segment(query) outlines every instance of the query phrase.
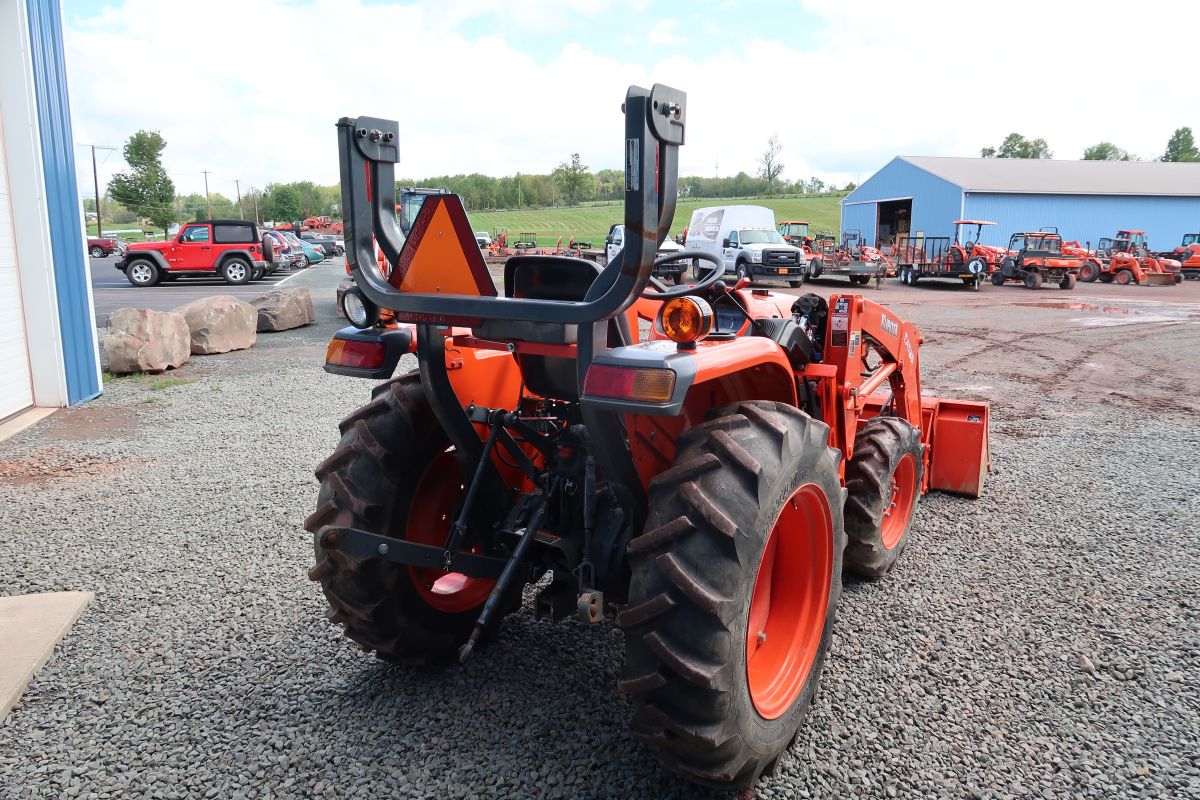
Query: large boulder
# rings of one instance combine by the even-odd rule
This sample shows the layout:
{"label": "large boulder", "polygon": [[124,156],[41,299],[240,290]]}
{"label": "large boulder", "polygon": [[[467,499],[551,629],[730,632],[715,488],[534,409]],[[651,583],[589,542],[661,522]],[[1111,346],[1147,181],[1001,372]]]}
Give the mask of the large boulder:
{"label": "large boulder", "polygon": [[251,301],[258,313],[257,328],[258,332],[271,331],[282,331],[315,323],[315,311],[308,288],[289,288],[273,290]]}
{"label": "large boulder", "polygon": [[106,331],[101,340],[108,363],[108,370],[115,374],[139,372],[158,372],[183,365],[189,361],[191,350],[188,324],[183,315],[173,312],[158,312],[143,308],[121,308],[111,313],[108,318]]}
{"label": "large boulder", "polygon": [[197,299],[175,309],[176,313],[183,315],[190,330],[191,354],[215,354],[250,348],[256,341],[257,313],[254,307],[230,295],[220,295]]}

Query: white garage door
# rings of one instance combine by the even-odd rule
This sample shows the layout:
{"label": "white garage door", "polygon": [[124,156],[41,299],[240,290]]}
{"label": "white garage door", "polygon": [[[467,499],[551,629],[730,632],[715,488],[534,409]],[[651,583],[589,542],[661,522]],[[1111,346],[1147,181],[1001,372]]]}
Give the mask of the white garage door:
{"label": "white garage door", "polygon": [[17,265],[7,168],[3,146],[0,141],[0,420],[32,405],[33,399],[25,327],[17,271]]}

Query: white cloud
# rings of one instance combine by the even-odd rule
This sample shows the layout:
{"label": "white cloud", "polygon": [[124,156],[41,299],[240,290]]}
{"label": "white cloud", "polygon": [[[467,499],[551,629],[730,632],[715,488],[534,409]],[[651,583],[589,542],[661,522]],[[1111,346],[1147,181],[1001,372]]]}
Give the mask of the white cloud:
{"label": "white cloud", "polygon": [[[401,124],[402,177],[464,172],[547,172],[574,151],[593,169],[621,166],[620,103],[628,84],[668,83],[689,92],[688,144],[682,151],[683,173],[752,172],[770,134],[779,133],[786,178],[817,176],[840,183],[865,178],[895,154],[972,155],[1013,131],[1046,138],[1058,157],[1077,158],[1084,148],[1104,138],[1146,158],[1160,153],[1174,128],[1200,125],[1191,80],[1170,37],[1150,33],[1185,29],[1199,14],[1191,5],[1139,4],[1136,32],[1099,5],[1009,2],[1003,8],[945,3],[804,0],[815,21],[807,38],[772,27],[772,19],[741,7],[740,29],[755,33],[725,38],[700,16],[662,19],[639,34],[624,23],[629,12],[613,2],[514,0],[499,7],[463,0],[404,6],[364,5],[358,0],[319,0],[300,7],[278,0],[215,0],[198,7],[147,0],[130,0],[87,20],[72,19],[68,8],[67,54],[77,141],[120,145],[137,128],[160,129],[169,144],[164,158],[181,191],[202,191],[201,169],[212,170],[211,188],[232,196],[234,177],[245,186],[304,179],[330,184],[338,179],[334,123],[339,116],[360,114],[396,118]],[[541,32],[552,45],[536,58],[515,48],[512,30]],[[461,31],[490,30],[470,40]]]}

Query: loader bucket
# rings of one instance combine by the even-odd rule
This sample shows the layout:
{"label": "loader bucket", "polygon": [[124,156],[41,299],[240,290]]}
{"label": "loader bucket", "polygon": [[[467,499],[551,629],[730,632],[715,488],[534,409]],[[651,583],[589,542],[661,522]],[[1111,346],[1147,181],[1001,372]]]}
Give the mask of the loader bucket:
{"label": "loader bucket", "polygon": [[[987,402],[951,400],[922,397],[921,440],[927,451],[923,492],[932,489],[975,497],[981,494],[986,474],[991,468],[989,440],[990,430],[990,406]],[[860,427],[869,419],[879,414],[882,408],[889,400],[888,394],[876,393],[864,399],[859,418]]]}
{"label": "loader bucket", "polygon": [[1147,272],[1145,276],[1145,284],[1151,286],[1172,286],[1176,283],[1174,275],[1169,272]]}
{"label": "loader bucket", "polygon": [[932,419],[926,444],[930,449],[929,468],[927,475],[929,488],[974,497],[980,496],[986,474],[991,468],[989,441],[990,421],[989,403],[983,402],[923,398],[923,412],[929,412]]}

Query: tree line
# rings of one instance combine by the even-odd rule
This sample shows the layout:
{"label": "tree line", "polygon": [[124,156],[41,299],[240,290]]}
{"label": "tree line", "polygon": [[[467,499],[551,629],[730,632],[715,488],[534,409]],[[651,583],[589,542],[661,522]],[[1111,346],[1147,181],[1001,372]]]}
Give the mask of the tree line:
{"label": "tree line", "polygon": [[[1044,138],[1028,138],[1015,132],[1008,135],[999,146],[981,148],[981,157],[1043,159],[1054,158]],[[1200,162],[1200,150],[1196,145],[1193,133],[1190,127],[1177,128],[1168,141],[1163,154],[1151,160],[1167,162]],[[1084,149],[1081,160],[1108,160],[1131,161],[1143,160],[1110,141],[1102,141]]]}

